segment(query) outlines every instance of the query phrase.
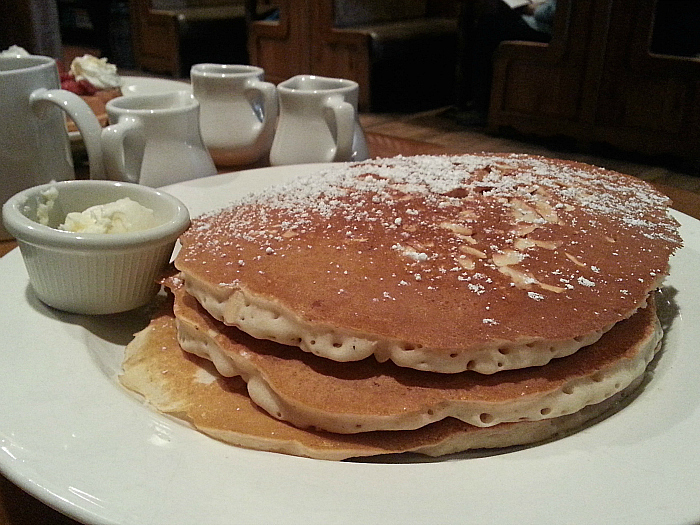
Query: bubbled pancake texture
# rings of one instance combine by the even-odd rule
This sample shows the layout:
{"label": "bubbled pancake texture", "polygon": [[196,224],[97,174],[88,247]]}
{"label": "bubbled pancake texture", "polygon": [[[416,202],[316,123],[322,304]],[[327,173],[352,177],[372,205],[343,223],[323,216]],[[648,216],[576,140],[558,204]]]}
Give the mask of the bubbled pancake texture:
{"label": "bubbled pancake texture", "polygon": [[[286,343],[340,361],[362,359],[374,353],[379,360],[391,359],[401,366],[451,373],[470,369],[485,373],[544,364],[554,357],[570,354],[593,342],[616,323],[633,315],[667,273],[669,256],[680,244],[676,222],[667,212],[668,200],[643,181],[588,165],[521,155],[473,155],[463,156],[392,158],[338,166],[243,199],[219,212],[196,219],[182,238],[183,247],[176,260],[189,290],[214,317],[257,336]],[[246,316],[252,306],[265,315]]]}
{"label": "bubbled pancake texture", "polygon": [[339,433],[353,433],[380,430],[410,430],[450,417],[482,428],[508,422],[546,419],[574,413],[589,405],[596,404],[625,389],[641,376],[658,349],[661,333],[654,300],[631,317],[618,323],[597,342],[568,357],[555,360],[548,365],[485,375],[469,371],[458,374],[442,374],[418,371],[369,358],[358,362],[339,363],[299,351],[294,352],[277,343],[253,338],[234,327],[228,327],[210,317],[182,287],[171,283],[174,294],[174,314],[177,321],[179,342],[182,349],[210,360],[223,376],[241,376],[248,384],[248,392],[253,401],[272,416],[292,423],[301,428],[311,427]]}
{"label": "bubbled pancake texture", "polygon": [[[409,452],[438,456],[471,449],[492,448],[528,444],[563,435],[608,412],[637,385],[632,385],[627,390],[599,404],[590,406],[572,415],[538,421],[502,424],[486,428],[480,428],[449,418],[413,431],[371,432],[347,435],[301,429],[270,417],[253,404],[246,394],[245,383],[238,378],[222,378],[207,366],[207,362],[188,355],[178,347],[173,312],[156,315],[147,328],[141,331],[127,347],[120,382],[127,388],[139,394],[155,409],[183,420],[205,434],[233,445],[254,449],[331,460]],[[193,439],[192,446],[200,446]]]}

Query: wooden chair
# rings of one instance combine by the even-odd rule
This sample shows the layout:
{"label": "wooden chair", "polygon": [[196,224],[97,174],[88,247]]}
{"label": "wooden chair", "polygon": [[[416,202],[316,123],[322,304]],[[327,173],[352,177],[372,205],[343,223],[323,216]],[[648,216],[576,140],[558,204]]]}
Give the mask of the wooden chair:
{"label": "wooden chair", "polygon": [[409,0],[299,0],[294,2],[283,0],[279,3],[279,19],[274,21],[254,21],[249,28],[249,53],[251,62],[265,69],[268,80],[278,82],[297,74],[312,74],[353,79],[360,85],[360,106],[362,110],[385,111],[411,111],[447,104],[453,95],[456,60],[457,28],[456,7],[449,1]]}
{"label": "wooden chair", "polygon": [[187,77],[191,66],[198,62],[247,63],[248,59],[246,48],[246,11],[243,0],[162,0],[130,0],[134,54],[137,67],[143,70],[169,74],[175,77]]}

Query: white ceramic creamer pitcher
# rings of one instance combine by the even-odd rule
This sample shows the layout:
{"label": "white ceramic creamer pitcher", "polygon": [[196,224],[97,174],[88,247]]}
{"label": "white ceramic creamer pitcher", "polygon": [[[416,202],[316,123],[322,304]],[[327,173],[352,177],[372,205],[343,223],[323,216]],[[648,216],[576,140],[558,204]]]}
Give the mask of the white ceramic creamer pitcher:
{"label": "white ceramic creamer pitcher", "polygon": [[233,166],[251,164],[263,158],[269,153],[274,135],[278,111],[277,93],[274,84],[264,81],[264,69],[252,65],[219,64],[203,63],[194,65],[191,69],[190,76],[194,96],[200,102],[200,124],[203,140],[217,166]]}
{"label": "white ceramic creamer pitcher", "polygon": [[369,156],[365,137],[359,122],[357,110],[359,87],[357,83],[351,80],[307,75],[298,75],[280,83],[277,87],[280,103],[280,115],[270,154],[270,164],[275,165],[359,160],[365,160]]}
{"label": "white ceramic creamer pitcher", "polygon": [[[50,182],[75,178],[75,174],[66,122],[66,113],[75,122],[82,136],[88,156],[91,178],[105,178],[100,141],[101,128],[95,115],[81,98],[73,93],[60,89],[60,80],[56,63],[51,57],[37,56],[0,56],[0,206],[13,195],[30,187]],[[0,227],[0,239],[10,238],[4,227]]]}
{"label": "white ceramic creamer pitcher", "polygon": [[111,124],[102,131],[102,146],[106,171],[109,179],[138,183],[152,187],[157,187],[216,174],[216,168],[202,140],[199,123],[199,103],[188,90],[167,93],[115,98],[107,103],[106,108]]}

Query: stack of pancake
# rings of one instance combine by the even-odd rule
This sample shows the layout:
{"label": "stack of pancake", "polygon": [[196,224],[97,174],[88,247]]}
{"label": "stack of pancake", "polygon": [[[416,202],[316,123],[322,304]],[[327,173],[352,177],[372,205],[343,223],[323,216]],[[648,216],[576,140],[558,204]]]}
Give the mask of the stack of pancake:
{"label": "stack of pancake", "polygon": [[471,449],[523,445],[566,434],[610,411],[639,384],[663,337],[653,296],[668,271],[670,255],[682,244],[666,198],[641,180],[587,165],[524,155],[406,156],[339,165],[244,198],[221,211],[194,219],[175,261],[177,273],[165,280],[174,300],[127,348],[122,384],[144,396],[157,409],[184,419],[203,432],[235,445],[327,459],[412,451],[436,456]]}

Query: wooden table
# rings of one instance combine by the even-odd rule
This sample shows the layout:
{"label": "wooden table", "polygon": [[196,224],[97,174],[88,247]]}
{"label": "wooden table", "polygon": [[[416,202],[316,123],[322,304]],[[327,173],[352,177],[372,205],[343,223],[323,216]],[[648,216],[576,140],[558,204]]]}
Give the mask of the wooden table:
{"label": "wooden table", "polygon": [[[0,474],[0,525],[79,525],[75,521],[60,514],[22,491]],[[383,157],[401,154],[405,155],[424,154],[459,153],[459,151],[448,150],[443,146],[382,135],[378,134],[368,133],[367,138],[372,156],[379,156]],[[695,218],[700,220],[700,195],[679,188],[657,184],[657,188],[672,199],[674,208]],[[0,242],[0,256],[5,255],[17,245],[13,241]]]}

